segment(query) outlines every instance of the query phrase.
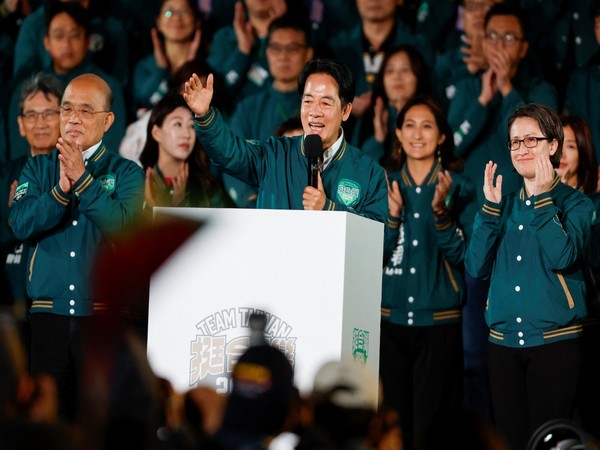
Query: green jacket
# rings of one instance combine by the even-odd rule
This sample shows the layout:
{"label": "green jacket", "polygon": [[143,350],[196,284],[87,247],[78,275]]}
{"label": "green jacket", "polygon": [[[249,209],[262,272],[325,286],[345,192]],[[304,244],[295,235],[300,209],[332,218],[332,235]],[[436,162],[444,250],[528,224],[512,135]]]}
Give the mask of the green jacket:
{"label": "green jacket", "polygon": [[448,120],[453,132],[456,156],[464,160],[464,174],[475,184],[479,202],[482,204],[484,199],[482,189],[485,164],[491,160],[498,164],[498,174],[503,174],[503,187],[506,192],[511,192],[521,187],[522,179],[514,169],[507,145],[507,126],[508,118],[519,105],[532,102],[542,103],[556,109],[557,105],[557,94],[555,88],[541,79],[530,77],[530,73],[523,64],[513,80],[513,90],[504,98],[499,92],[486,107],[477,100],[481,92],[481,77],[471,77],[461,80],[456,86],[456,93],[449,106]]}
{"label": "green jacket", "polygon": [[[215,164],[221,167],[224,171],[249,184],[258,186],[257,208],[272,209],[303,209],[302,196],[307,183],[308,162],[303,152],[303,137],[271,137],[264,141],[245,140],[235,135],[224,122],[220,113],[212,108],[205,116],[196,118],[195,124],[197,135],[203,147]],[[327,199],[323,210],[350,211],[383,223],[387,215],[387,187],[383,169],[374,161],[344,141],[333,159],[321,174]]]}
{"label": "green jacket", "polygon": [[499,345],[510,347],[531,347],[578,337],[582,329],[581,322],[586,315],[583,249],[589,238],[594,212],[592,203],[587,196],[560,182],[556,173],[551,190],[540,195],[527,198],[523,188],[504,197],[500,205],[485,200],[482,210],[476,215],[473,234],[465,260],[466,268],[472,276],[482,278],[491,277],[486,310],[486,321],[490,329],[489,340]]}
{"label": "green jacket", "polygon": [[406,326],[431,326],[460,320],[465,291],[463,261],[475,211],[475,198],[474,187],[469,180],[453,172],[450,192],[446,200],[451,214],[436,220],[431,205],[437,184],[437,177],[442,167],[437,160],[422,185],[417,186],[411,177],[405,164],[400,172],[395,172],[388,175],[390,182],[396,180],[399,184],[404,204],[400,219],[389,217],[386,225],[381,315],[383,320]]}
{"label": "green jacket", "polygon": [[30,245],[27,280],[27,289],[32,302],[31,313],[43,312],[64,315],[87,316],[100,306],[94,302],[91,291],[91,271],[95,255],[99,246],[109,241],[111,236],[123,231],[142,210],[144,182],[144,174],[138,165],[106,150],[106,145],[102,144],[87,160],[85,173],[74,183],[71,194],[64,193],[59,186],[60,175],[59,171],[58,150],[30,159],[21,173],[10,216],[10,224],[17,239],[28,241]]}
{"label": "green jacket", "polygon": [[[50,66],[41,71],[53,76],[63,83],[65,87],[76,77],[83,74],[90,73],[96,74],[104,80],[109,86],[113,95],[113,101],[111,109],[114,114],[115,118],[114,122],[104,136],[104,141],[107,147],[113,151],[117,152],[121,141],[125,134],[127,118],[125,103],[121,86],[115,79],[100,69],[94,64],[89,55],[88,55],[80,65],[75,68],[68,74],[57,74]],[[20,113],[19,108],[20,91],[22,84],[21,82],[15,89],[12,95],[9,108],[8,121],[9,154],[9,159],[13,159],[19,157],[28,153],[30,149],[28,142],[20,135],[17,118]]]}
{"label": "green jacket", "polygon": [[239,100],[255,93],[267,87],[270,82],[270,75],[266,55],[266,38],[256,38],[254,46],[248,56],[239,51],[235,32],[232,26],[228,26],[216,31],[206,62],[218,73],[223,77],[227,86],[235,99]]}
{"label": "green jacket", "polygon": [[[291,92],[278,92],[270,85],[262,91],[246,98],[239,102],[230,120],[231,129],[239,136],[246,139],[264,140],[273,135],[280,124],[291,117],[299,115],[300,97],[299,93],[295,90]],[[247,207],[251,205],[247,200],[256,195],[256,187],[246,184],[227,174],[223,174],[223,182],[227,191],[236,202],[239,207]]]}

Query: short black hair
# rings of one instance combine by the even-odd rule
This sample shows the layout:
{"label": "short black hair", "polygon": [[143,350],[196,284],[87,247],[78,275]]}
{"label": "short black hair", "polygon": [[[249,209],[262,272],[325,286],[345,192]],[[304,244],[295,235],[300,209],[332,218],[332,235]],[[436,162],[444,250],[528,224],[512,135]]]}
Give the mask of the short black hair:
{"label": "short black hair", "polygon": [[45,14],[45,28],[46,26],[45,34],[48,35],[50,25],[55,16],[61,13],[66,13],[73,19],[75,23],[84,29],[86,38],[90,35],[90,20],[88,12],[80,3],[76,2],[51,1],[46,5]]}
{"label": "short black hair", "polygon": [[496,3],[487,11],[484,21],[484,29],[486,28],[491,18],[494,16],[504,15],[516,17],[520,25],[523,36],[526,41],[527,37],[528,28],[526,25],[526,21],[522,9],[515,5],[508,3]]}
{"label": "short black hair", "polygon": [[298,81],[298,90],[301,96],[303,95],[306,82],[309,76],[313,74],[320,73],[328,74],[335,80],[338,85],[339,95],[343,109],[347,104],[351,104],[355,95],[355,82],[351,71],[343,64],[335,60],[329,59],[313,59],[306,64],[303,69]]}
{"label": "short black hair", "polygon": [[507,140],[510,140],[510,129],[512,125],[517,118],[529,117],[537,122],[544,137],[547,137],[549,143],[556,139],[558,143],[557,151],[549,157],[554,169],[559,166],[561,157],[564,138],[564,133],[562,124],[556,112],[550,107],[543,104],[532,103],[519,106],[509,117],[507,127]]}
{"label": "short black hair", "polygon": [[592,0],[590,6],[590,15],[592,19],[594,19],[600,16],[600,0]]}
{"label": "short black hair", "polygon": [[268,28],[268,35],[267,42],[270,42],[270,40],[272,33],[278,30],[285,29],[291,29],[299,32],[303,34],[306,46],[310,46],[309,37],[310,37],[309,32],[308,23],[305,21],[294,17],[288,14],[286,14],[275,19],[271,22]]}
{"label": "short black hair", "polygon": [[30,97],[40,93],[44,94],[46,99],[50,101],[50,96],[56,97],[58,103],[61,99],[64,92],[64,86],[59,80],[52,75],[40,72],[32,76],[24,81],[20,89],[19,106],[20,115],[25,111],[23,110],[25,101]]}

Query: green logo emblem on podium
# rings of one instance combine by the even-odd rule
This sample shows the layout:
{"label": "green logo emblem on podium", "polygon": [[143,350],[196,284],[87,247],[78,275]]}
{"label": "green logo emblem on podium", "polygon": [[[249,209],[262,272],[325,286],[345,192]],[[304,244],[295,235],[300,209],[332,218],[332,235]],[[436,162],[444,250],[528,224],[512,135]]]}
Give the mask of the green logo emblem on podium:
{"label": "green logo emblem on podium", "polygon": [[369,342],[369,331],[364,330],[356,328],[353,329],[352,346],[352,353],[354,361],[365,366],[368,358]]}

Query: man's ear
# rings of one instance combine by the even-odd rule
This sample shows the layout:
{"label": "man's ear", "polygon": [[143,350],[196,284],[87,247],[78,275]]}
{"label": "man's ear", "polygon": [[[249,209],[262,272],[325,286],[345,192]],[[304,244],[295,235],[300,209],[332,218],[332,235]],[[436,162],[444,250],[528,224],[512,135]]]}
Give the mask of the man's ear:
{"label": "man's ear", "polygon": [[17,120],[19,128],[19,132],[22,137],[26,137],[24,122],[23,123],[23,119],[20,114],[17,118]]}
{"label": "man's ear", "polygon": [[352,103],[349,103],[343,107],[342,112],[342,122],[344,122],[349,118],[352,108]]}
{"label": "man's ear", "polygon": [[104,132],[106,133],[112,125],[115,119],[114,114],[113,112],[108,112],[106,115],[105,119],[104,128]]}

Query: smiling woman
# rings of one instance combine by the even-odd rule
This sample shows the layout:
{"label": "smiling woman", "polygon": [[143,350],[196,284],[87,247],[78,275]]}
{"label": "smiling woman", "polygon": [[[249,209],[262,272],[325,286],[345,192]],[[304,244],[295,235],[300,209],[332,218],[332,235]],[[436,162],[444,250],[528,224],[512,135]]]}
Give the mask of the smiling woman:
{"label": "smiling woman", "polygon": [[388,194],[389,214],[385,231],[384,266],[382,285],[380,370],[385,405],[396,410],[400,415],[405,448],[425,448],[423,440],[432,424],[457,412],[461,403],[462,363],[461,311],[465,295],[465,285],[462,266],[474,212],[474,186],[459,174],[447,169],[456,169],[458,164],[454,157],[450,128],[440,107],[429,97],[417,96],[407,101],[398,114],[395,133],[397,140],[388,175]]}
{"label": "smiling woman", "polygon": [[489,329],[488,367],[492,407],[498,430],[505,436],[511,449],[525,448],[529,436],[541,425],[551,419],[573,416],[581,362],[580,336],[583,330],[582,322],[586,314],[583,253],[590,234],[593,212],[592,202],[583,194],[562,183],[554,169],[559,166],[563,143],[563,128],[555,112],[548,105],[526,104],[516,109],[508,119],[508,146],[513,164],[523,181],[523,188],[502,196],[502,175],[496,176],[497,165],[491,161],[486,164],[483,189],[485,201],[475,220],[473,236],[465,260],[466,269],[473,277],[491,278],[485,315]]}

